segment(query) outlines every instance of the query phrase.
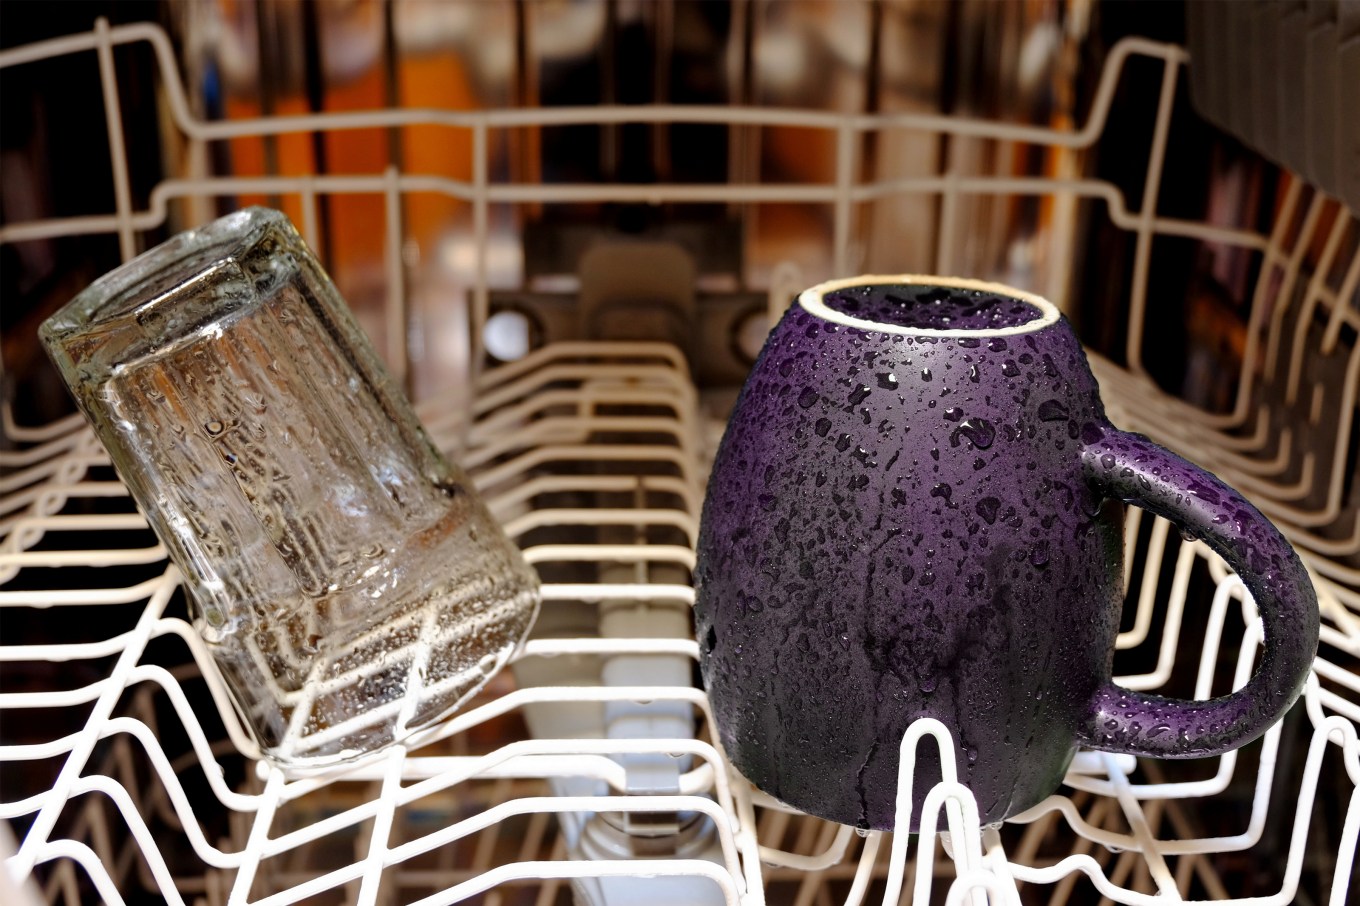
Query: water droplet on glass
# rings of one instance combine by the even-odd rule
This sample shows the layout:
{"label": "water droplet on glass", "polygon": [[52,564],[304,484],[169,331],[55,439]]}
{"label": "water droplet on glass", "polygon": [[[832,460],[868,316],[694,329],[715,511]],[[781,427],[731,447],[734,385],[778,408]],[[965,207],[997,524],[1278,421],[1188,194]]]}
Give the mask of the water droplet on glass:
{"label": "water droplet on glass", "polygon": [[225,426],[222,421],[214,419],[205,423],[204,428],[207,433],[211,436],[218,436],[224,431]]}

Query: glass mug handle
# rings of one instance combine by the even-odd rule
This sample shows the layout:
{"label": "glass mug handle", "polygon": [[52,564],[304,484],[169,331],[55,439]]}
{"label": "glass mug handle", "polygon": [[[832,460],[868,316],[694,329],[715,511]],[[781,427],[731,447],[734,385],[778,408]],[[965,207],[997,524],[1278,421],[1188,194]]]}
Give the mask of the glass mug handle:
{"label": "glass mug handle", "polygon": [[1268,730],[1295,702],[1316,656],[1319,633],[1318,607],[1314,588],[1297,554],[1276,528],[1240,494],[1209,473],[1143,437],[1106,427],[1104,437],[1082,450],[1086,476],[1104,497],[1121,499],[1173,522],[1187,533],[1205,541],[1237,573],[1253,597],[1264,623],[1263,653],[1255,673],[1241,690],[1198,702],[1132,691],[1108,681],[1092,698],[1089,722],[1077,742],[1105,751],[1163,758],[1211,757],[1250,742]]}

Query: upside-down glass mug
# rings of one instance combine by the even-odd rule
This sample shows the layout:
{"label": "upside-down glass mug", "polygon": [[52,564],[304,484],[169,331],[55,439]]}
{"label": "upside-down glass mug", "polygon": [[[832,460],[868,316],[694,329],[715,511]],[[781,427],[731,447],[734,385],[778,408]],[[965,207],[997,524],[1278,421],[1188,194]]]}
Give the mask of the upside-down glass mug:
{"label": "upside-down glass mug", "polygon": [[[893,828],[900,740],[912,720],[940,719],[956,738],[958,775],[976,796],[982,822],[995,823],[1041,801],[1058,787],[1078,746],[1171,759],[1210,756],[1244,744],[1266,731],[1297,699],[1315,655],[1319,633],[1316,594],[1294,550],[1259,512],[1214,476],[1144,439],[1110,426],[1081,347],[1069,326],[1046,300],[1004,286],[946,277],[870,276],[822,284],[803,293],[770,335],[735,407],[710,478],[698,544],[696,619],[702,674],[723,746],[737,768],[758,787],[803,811],[860,828]],[[1238,692],[1205,701],[1185,701],[1124,689],[1111,681],[1112,657],[1122,609],[1123,506],[1127,502],[1166,517],[1222,555],[1250,589],[1264,621],[1264,650],[1253,678]],[[941,777],[938,753],[924,746],[915,775],[912,832],[918,828],[924,795]]]}
{"label": "upside-down glass mug", "polygon": [[317,766],[343,761],[410,737],[464,703],[514,654],[538,611],[538,578],[481,503],[466,477],[437,453],[340,296],[284,214],[254,207],[180,235],[102,277],[41,326],[41,338],[124,482],[183,574],[196,623],[246,724],[266,756],[288,766]]}

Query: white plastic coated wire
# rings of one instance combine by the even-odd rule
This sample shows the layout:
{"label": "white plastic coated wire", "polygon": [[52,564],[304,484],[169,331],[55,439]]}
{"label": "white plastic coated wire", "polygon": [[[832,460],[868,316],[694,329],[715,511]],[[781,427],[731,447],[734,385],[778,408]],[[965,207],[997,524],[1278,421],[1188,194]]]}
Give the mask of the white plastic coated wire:
{"label": "white plastic coated wire", "polygon": [[[12,448],[0,452],[0,599],[5,620],[39,621],[41,640],[0,643],[0,676],[30,670],[47,684],[0,689],[3,723],[76,728],[0,746],[5,795],[0,815],[26,828],[7,874],[46,902],[123,901],[123,891],[154,889],[170,903],[461,902],[532,887],[538,903],[624,881],[656,895],[697,880],[717,903],[927,901],[941,890],[947,903],[1073,902],[1093,895],[1136,906],[1205,899],[1264,905],[1295,900],[1309,859],[1330,906],[1346,902],[1360,827],[1360,596],[1349,556],[1360,533],[1337,535],[1358,383],[1356,218],[1294,179],[1270,234],[1160,216],[1155,207],[1183,50],[1142,40],[1113,48],[1086,122],[1074,132],[930,115],[858,116],[751,108],[648,107],[480,111],[397,110],[208,122],[193,117],[169,41],[156,25],[98,26],[91,32],[0,52],[0,70],[76,52],[98,54],[116,211],[0,226],[0,241],[113,233],[128,258],[140,232],[165,225],[171,200],[268,192],[301,197],[304,235],[316,237],[318,198],[335,193],[377,193],[388,199],[388,361],[399,376],[408,368],[399,197],[425,191],[471,201],[477,260],[470,333],[475,347],[486,312],[490,204],[584,200],[818,202],[831,206],[834,269],[854,270],[853,206],[905,192],[938,195],[946,221],[966,195],[1068,195],[1091,199],[1137,240],[1125,365],[1092,358],[1113,417],[1216,469],[1279,521],[1318,578],[1323,644],[1294,726],[1276,726],[1250,752],[1211,759],[1207,776],[1125,756],[1079,752],[1060,791],[1001,828],[980,828],[970,794],[949,775],[923,804],[924,835],[865,835],[795,813],[744,783],[711,740],[703,692],[682,684],[603,684],[599,662],[696,660],[692,638],[603,637],[589,632],[532,639],[517,656],[516,677],[538,663],[559,667],[561,679],[500,685],[423,737],[337,770],[288,774],[264,762],[240,723],[199,635],[179,612],[179,578],[79,418],[26,427],[0,411]],[[702,415],[683,354],[663,344],[560,343],[474,376],[467,406],[435,396],[417,407],[434,440],[470,468],[494,512],[541,570],[596,565],[595,578],[545,583],[544,613],[624,607],[686,608],[711,425]],[[835,182],[811,185],[541,185],[492,183],[486,156],[491,131],[569,123],[678,122],[799,125],[836,135]],[[172,122],[190,141],[432,123],[472,132],[475,159],[470,183],[397,171],[343,176],[187,177],[169,173],[140,212],[131,206],[114,49],[143,41],[153,49]],[[1245,684],[1260,644],[1257,616],[1242,585],[1207,548],[1132,510],[1128,522],[1130,614],[1117,646],[1149,668],[1118,678],[1127,687],[1159,691],[1188,671],[1198,698]],[[1148,275],[1157,237],[1187,237],[1260,253],[1262,267],[1247,332],[1248,351],[1230,413],[1207,412],[1160,390],[1142,367]],[[1125,65],[1135,56],[1161,61],[1163,82],[1140,208],[1101,180],[980,176],[950,172],[907,180],[861,182],[854,157],[856,136],[896,129],[1072,149],[1090,148],[1103,133]],[[600,814],[704,815],[712,845],[693,853],[585,859],[580,828]],[[642,701],[691,714],[694,737],[535,736],[521,728],[546,713],[589,713]],[[1233,891],[1222,856],[1260,848],[1269,830],[1281,841],[1267,896]],[[678,766],[674,789],[643,795],[631,790],[627,755],[670,757]],[[902,777],[910,779],[917,745],[938,745],[946,767],[955,764],[947,727],[919,721],[902,741]],[[1321,795],[1346,806],[1334,853],[1307,852]],[[1216,813],[1245,784],[1250,801],[1236,833],[1206,834],[1198,816]],[[1347,362],[1339,381],[1309,377],[1308,361],[1338,354]],[[772,274],[771,306],[801,279],[790,264]],[[95,587],[73,575],[102,565],[127,584]],[[936,270],[949,273],[957,256],[952,230],[943,229]],[[97,612],[101,637],[62,634]],[[31,789],[30,768],[52,765],[51,783]],[[1212,583],[1209,608],[1196,608],[1193,585]],[[1283,740],[1305,755],[1281,758]],[[161,666],[170,647],[180,666]]]}

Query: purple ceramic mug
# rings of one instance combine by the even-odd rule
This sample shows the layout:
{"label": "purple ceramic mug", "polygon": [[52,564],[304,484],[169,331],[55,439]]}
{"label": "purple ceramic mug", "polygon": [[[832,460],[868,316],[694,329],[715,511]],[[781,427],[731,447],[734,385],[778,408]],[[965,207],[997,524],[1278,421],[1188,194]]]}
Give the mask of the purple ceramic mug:
{"label": "purple ceramic mug", "polygon": [[[735,766],[760,789],[808,813],[863,828],[893,828],[900,740],[913,719],[935,717],[954,733],[960,780],[974,792],[982,822],[996,822],[1036,804],[1058,787],[1078,746],[1145,756],[1189,758],[1219,754],[1257,738],[1296,701],[1317,650],[1318,620],[1315,592],[1294,550],[1259,512],[1217,478],[1140,436],[1120,432],[1107,421],[1095,382],[1075,334],[1050,302],[1004,286],[952,278],[869,276],[823,284],[805,292],[772,331],[733,412],[710,478],[698,547],[696,621],[703,674],[722,743]],[[1126,501],[1167,518],[1220,553],[1250,588],[1264,621],[1264,650],[1254,677],[1236,693],[1201,702],[1172,699],[1121,688],[1110,677],[1122,606],[1123,509]],[[913,815],[941,772],[934,747],[923,747],[916,775]]]}

